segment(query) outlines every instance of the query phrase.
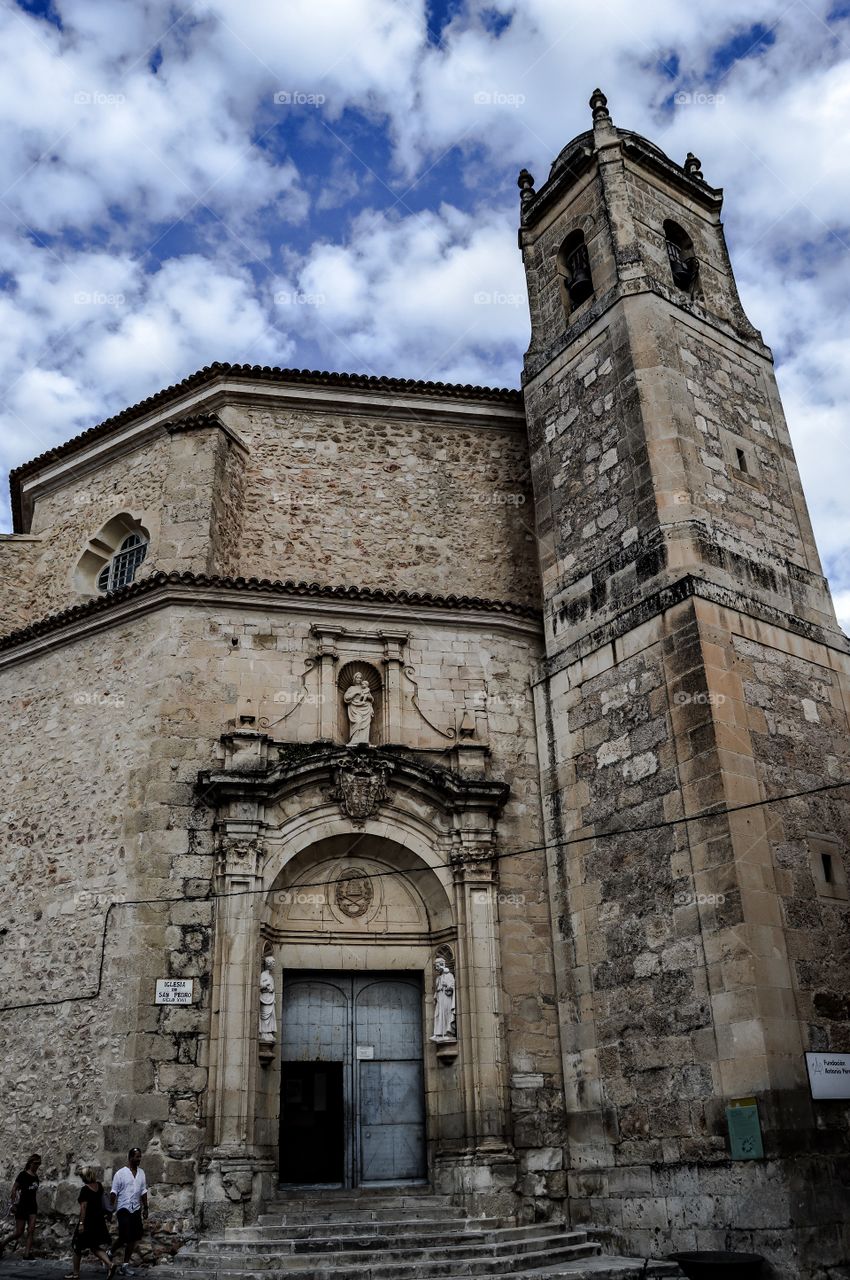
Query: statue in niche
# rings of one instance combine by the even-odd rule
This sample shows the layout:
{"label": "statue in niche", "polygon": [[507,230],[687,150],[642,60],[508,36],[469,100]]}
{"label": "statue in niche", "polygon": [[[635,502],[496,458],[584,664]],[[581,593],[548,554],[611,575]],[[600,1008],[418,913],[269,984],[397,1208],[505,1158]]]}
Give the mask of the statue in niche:
{"label": "statue in niche", "polygon": [[440,957],[435,962],[436,977],[435,990],[434,1033],[431,1038],[434,1043],[452,1043],[457,1040],[456,1025],[456,1008],[455,979],[444,959]]}
{"label": "statue in niche", "polygon": [[259,984],[259,1039],[261,1043],[271,1044],[275,1042],[277,1033],[276,1006],[276,993],[273,973],[275,965],[274,956],[265,956]]}
{"label": "statue in niche", "polygon": [[357,674],[345,692],[344,697],[351,730],[347,745],[369,744],[371,725],[374,714],[374,699],[368,684],[362,674]]}

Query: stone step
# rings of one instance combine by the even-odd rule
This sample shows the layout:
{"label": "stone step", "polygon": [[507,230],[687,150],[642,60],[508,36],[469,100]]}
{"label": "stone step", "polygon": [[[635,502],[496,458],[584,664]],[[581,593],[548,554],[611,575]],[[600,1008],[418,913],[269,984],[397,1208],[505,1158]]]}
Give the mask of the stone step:
{"label": "stone step", "polygon": [[[658,1259],[645,1259],[602,1254],[594,1258],[562,1264],[553,1268],[546,1267],[517,1273],[510,1280],[556,1280],[560,1277],[571,1280],[618,1280],[622,1277],[645,1277],[649,1280],[681,1279],[682,1274],[677,1264]],[[455,1280],[455,1277],[445,1277],[441,1280]]]}
{"label": "stone step", "polygon": [[279,1193],[266,1203],[266,1211],[286,1211],[293,1206],[308,1208],[321,1204],[335,1211],[347,1208],[416,1208],[423,1204],[441,1208],[452,1208],[452,1202],[449,1196],[432,1193],[426,1186],[421,1189],[399,1193],[391,1193],[365,1190],[353,1191],[330,1190],[307,1194],[303,1193]]}
{"label": "stone step", "polygon": [[584,1244],[588,1238],[586,1231],[573,1231],[545,1222],[535,1226],[501,1226],[493,1229],[416,1234],[368,1235],[345,1235],[336,1229],[326,1235],[300,1236],[283,1235],[257,1243],[250,1240],[201,1240],[188,1251],[181,1252],[179,1257],[215,1258],[221,1264],[241,1261],[246,1257],[256,1266],[270,1266],[281,1257],[307,1253],[327,1253],[335,1257],[339,1254],[354,1253],[361,1257],[367,1252],[378,1258],[384,1252],[413,1254],[426,1252],[432,1257],[446,1257],[449,1250],[456,1256],[461,1249],[480,1249],[488,1245],[525,1244],[526,1240],[566,1239],[573,1244]]}
{"label": "stone step", "polygon": [[599,1254],[599,1245],[586,1241],[572,1242],[570,1234],[559,1237],[530,1237],[523,1241],[507,1241],[502,1244],[448,1246],[431,1250],[382,1250],[370,1255],[337,1253],[312,1256],[307,1255],[271,1256],[250,1259],[212,1254],[189,1256],[181,1253],[167,1270],[160,1269],[162,1275],[180,1276],[182,1280],[199,1280],[203,1277],[237,1277],[241,1280],[284,1280],[297,1275],[300,1280],[389,1280],[442,1280],[446,1277],[500,1277],[588,1258]]}
{"label": "stone step", "polygon": [[311,1213],[307,1222],[276,1222],[244,1227],[225,1228],[224,1243],[277,1239],[283,1237],[295,1239],[332,1234],[336,1235],[373,1237],[389,1231],[396,1237],[412,1233],[434,1232],[447,1234],[511,1226],[514,1220],[503,1217],[406,1217],[398,1219],[384,1220],[371,1217],[351,1221],[348,1216],[341,1220],[332,1215],[317,1216]]}
{"label": "stone step", "polygon": [[[539,1239],[569,1236],[574,1243],[583,1243],[588,1239],[585,1231],[570,1231],[562,1225],[548,1223],[522,1226],[495,1224],[482,1227],[480,1223],[458,1231],[447,1231],[438,1223],[439,1230],[423,1231],[388,1232],[375,1224],[376,1234],[349,1234],[337,1223],[324,1232],[319,1228],[313,1228],[310,1234],[292,1234],[288,1231],[253,1239],[244,1237],[200,1240],[192,1251],[202,1255],[214,1254],[220,1257],[246,1257],[264,1254],[281,1255],[309,1252],[372,1252],[397,1248],[401,1239],[406,1249],[426,1249],[517,1242],[521,1242],[530,1237]],[[414,1228],[419,1224],[409,1224]]]}
{"label": "stone step", "polygon": [[[425,1202],[401,1206],[365,1206],[361,1204],[339,1208],[323,1205],[301,1206],[267,1209],[257,1219],[261,1225],[322,1221],[331,1222],[339,1220],[341,1216],[353,1221],[384,1221],[389,1222],[404,1221],[419,1218],[433,1218],[440,1210],[441,1206],[430,1206]],[[459,1214],[460,1210],[455,1206],[446,1206],[446,1213]]]}

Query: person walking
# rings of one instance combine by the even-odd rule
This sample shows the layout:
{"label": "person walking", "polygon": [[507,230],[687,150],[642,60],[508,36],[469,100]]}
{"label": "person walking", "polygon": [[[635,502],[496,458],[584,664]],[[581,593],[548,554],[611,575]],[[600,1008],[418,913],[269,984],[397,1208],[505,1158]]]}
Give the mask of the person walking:
{"label": "person walking", "polygon": [[119,1270],[119,1275],[132,1276],[136,1274],[129,1265],[134,1251],[143,1235],[144,1223],[148,1216],[147,1184],[144,1172],[141,1168],[141,1150],[136,1147],[129,1150],[127,1165],[113,1176],[110,1199],[112,1209],[117,1210],[118,1230],[118,1244],[124,1248],[124,1260]]}
{"label": "person walking", "polygon": [[41,1163],[40,1155],[32,1153],[23,1170],[18,1174],[13,1185],[11,1207],[16,1221],[15,1230],[0,1241],[0,1257],[9,1242],[19,1240],[26,1230],[27,1234],[23,1258],[30,1259],[32,1252],[37,1216],[37,1192],[39,1185],[38,1169]]}
{"label": "person walking", "polygon": [[83,1252],[89,1251],[102,1262],[107,1271],[109,1280],[114,1277],[118,1264],[114,1262],[110,1253],[111,1240],[106,1220],[103,1184],[98,1180],[96,1170],[89,1166],[80,1171],[83,1185],[79,1194],[79,1221],[72,1240],[73,1258],[73,1269],[63,1280],[79,1280],[81,1261]]}

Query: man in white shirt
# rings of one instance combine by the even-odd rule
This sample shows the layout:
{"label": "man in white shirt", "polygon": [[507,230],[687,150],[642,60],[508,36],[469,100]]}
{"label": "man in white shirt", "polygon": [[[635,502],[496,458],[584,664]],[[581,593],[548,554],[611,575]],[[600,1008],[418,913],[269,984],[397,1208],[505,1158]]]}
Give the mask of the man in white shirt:
{"label": "man in white shirt", "polygon": [[124,1261],[119,1270],[119,1275],[132,1276],[136,1273],[128,1267],[132,1254],[143,1234],[143,1222],[148,1216],[147,1188],[145,1174],[140,1167],[141,1151],[138,1147],[129,1151],[127,1165],[114,1174],[111,1190],[111,1208],[117,1211],[119,1245],[124,1245]]}

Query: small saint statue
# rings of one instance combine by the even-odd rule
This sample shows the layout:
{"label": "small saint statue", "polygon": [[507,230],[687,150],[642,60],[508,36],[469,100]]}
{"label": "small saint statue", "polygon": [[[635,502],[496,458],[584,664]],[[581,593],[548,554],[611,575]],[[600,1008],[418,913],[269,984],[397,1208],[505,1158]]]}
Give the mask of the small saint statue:
{"label": "small saint statue", "polygon": [[434,1021],[434,1033],[431,1038],[434,1043],[449,1043],[457,1041],[456,1026],[456,1013],[455,980],[444,959],[438,958],[435,962],[436,975]]}
{"label": "small saint statue", "polygon": [[274,956],[265,956],[259,986],[260,990],[259,999],[259,1042],[264,1043],[275,1043],[277,1032],[275,983],[273,973],[275,965]]}
{"label": "small saint statue", "polygon": [[374,714],[374,699],[368,684],[362,674],[357,674],[345,692],[344,697],[351,729],[348,745],[369,744],[371,724]]}

